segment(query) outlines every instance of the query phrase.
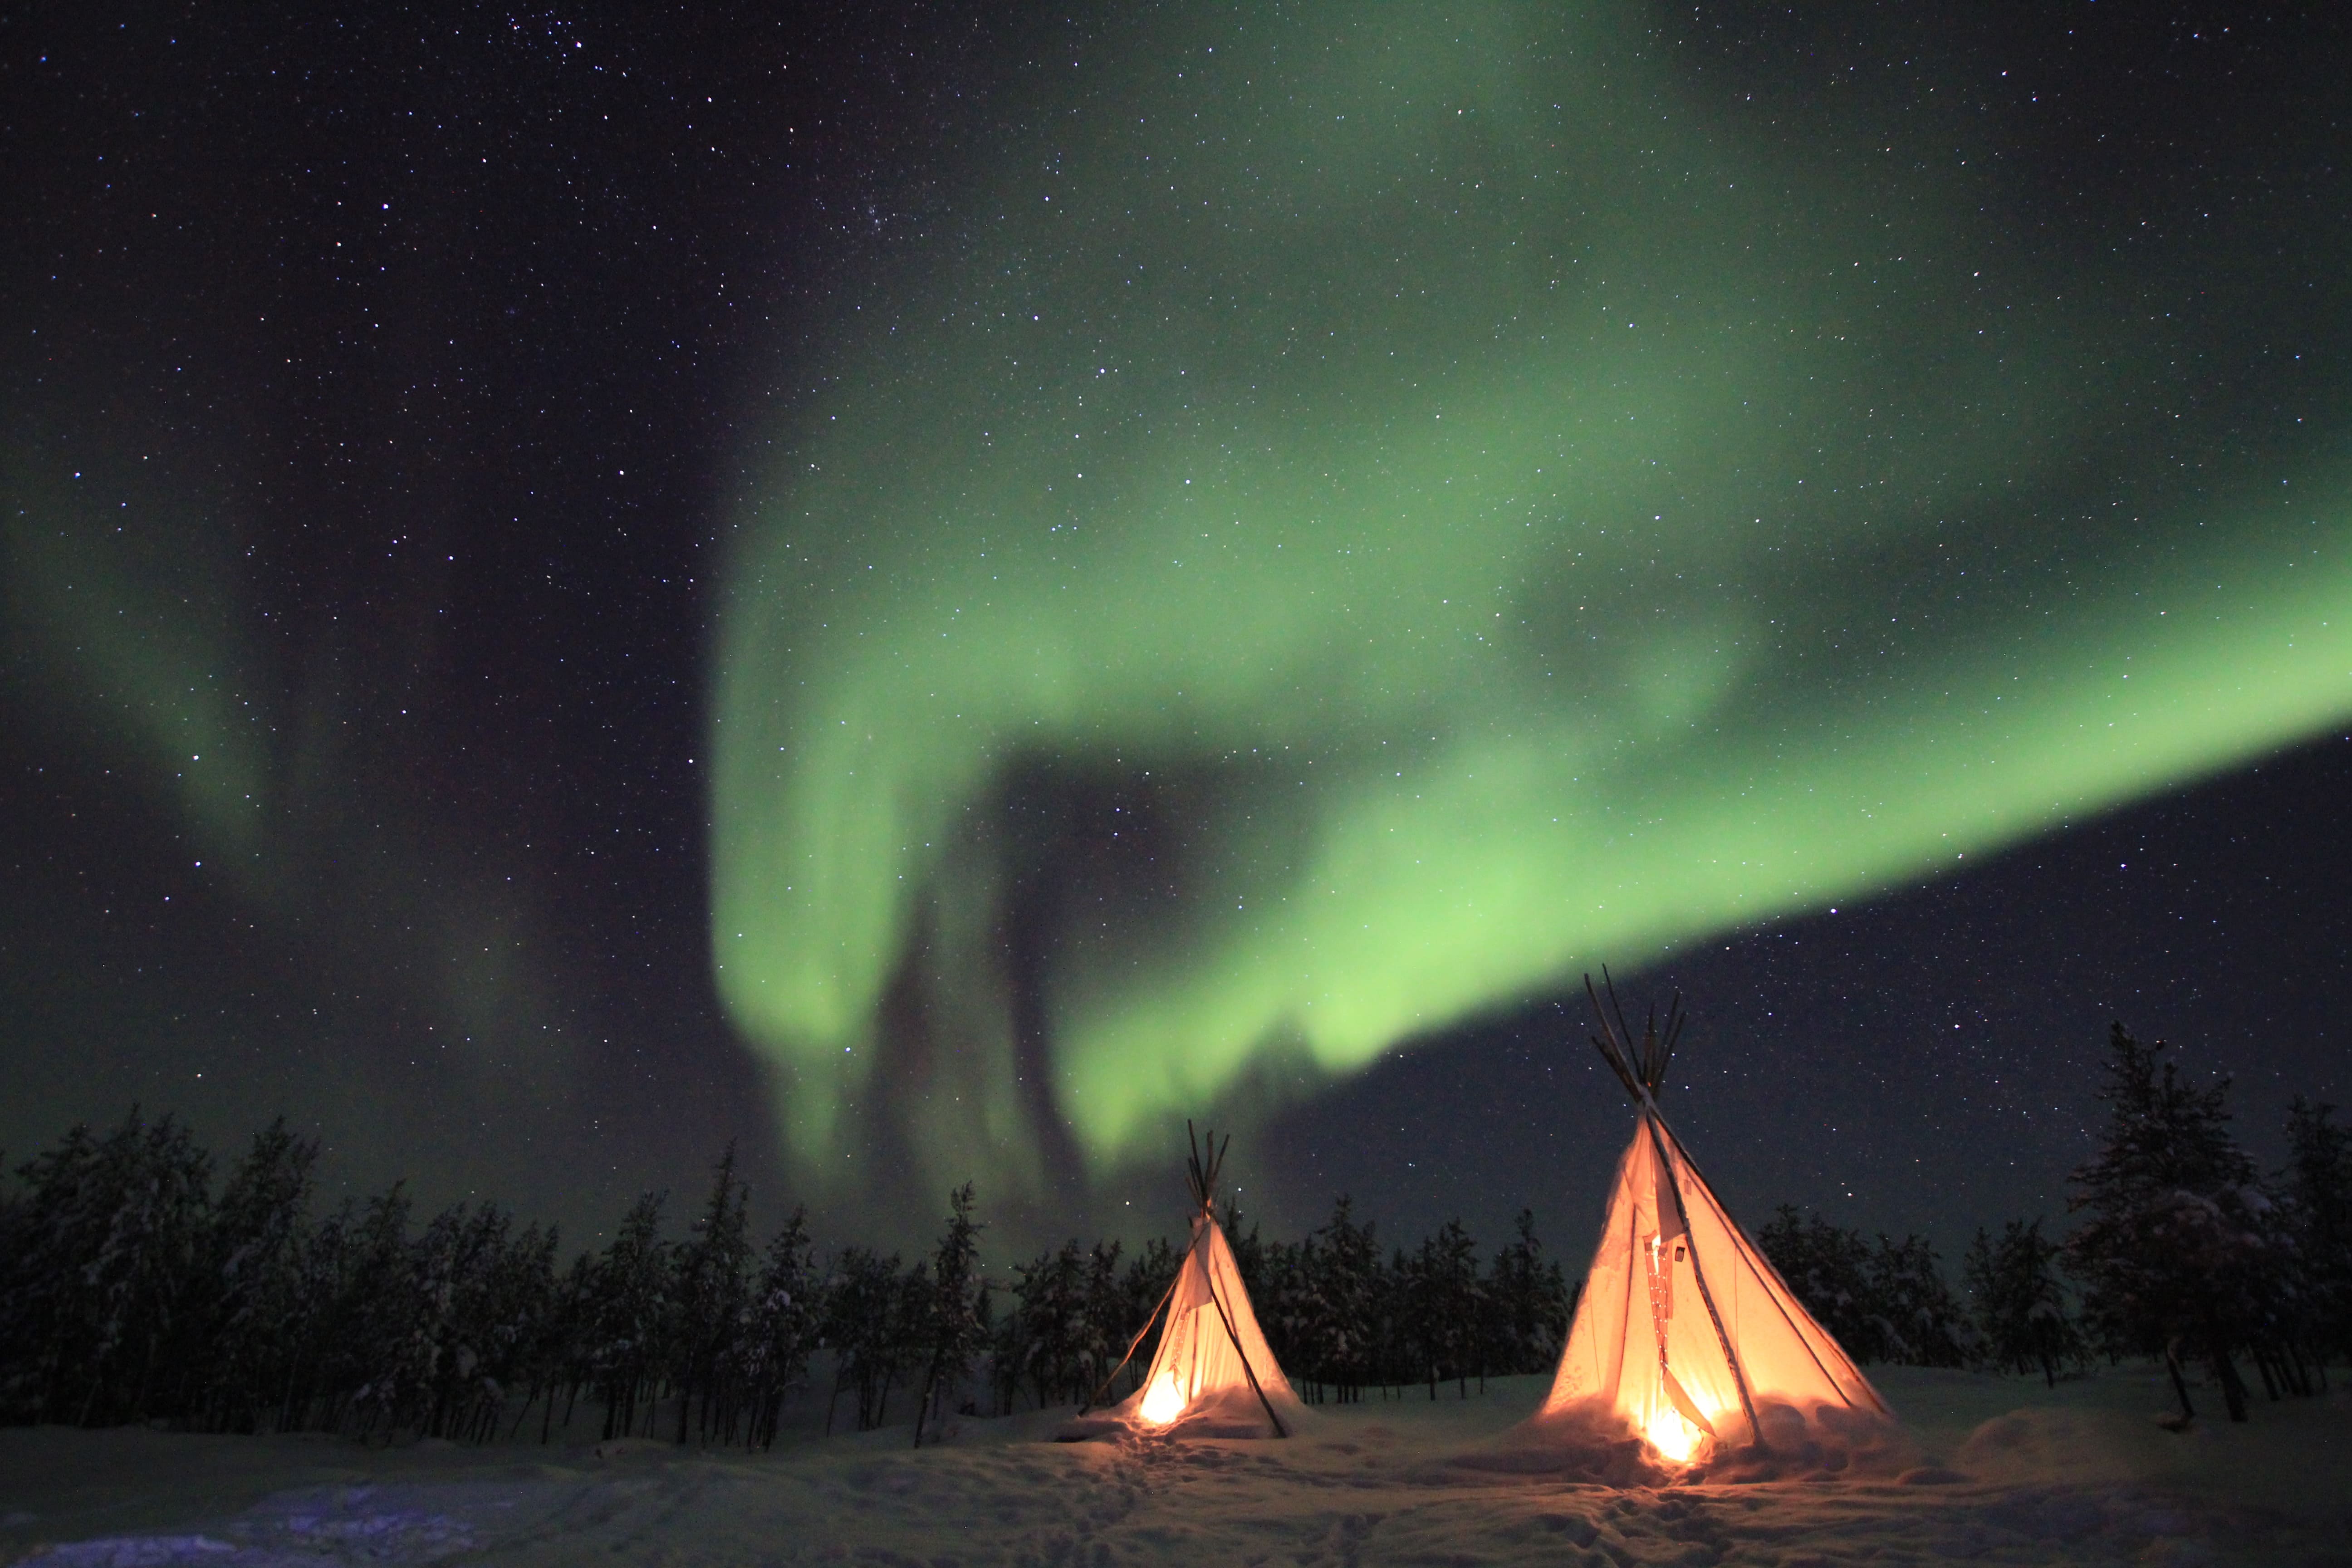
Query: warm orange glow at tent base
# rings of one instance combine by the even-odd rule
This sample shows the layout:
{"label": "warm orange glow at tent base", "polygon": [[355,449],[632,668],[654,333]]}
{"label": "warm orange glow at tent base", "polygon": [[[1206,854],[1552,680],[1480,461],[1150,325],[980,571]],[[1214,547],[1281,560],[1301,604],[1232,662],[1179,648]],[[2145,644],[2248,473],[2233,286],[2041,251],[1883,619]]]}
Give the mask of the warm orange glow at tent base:
{"label": "warm orange glow at tent base", "polygon": [[1154,1426],[1165,1426],[1174,1421],[1183,1413],[1187,1402],[1178,1386],[1172,1371],[1162,1370],[1141,1401],[1139,1412],[1143,1420]]}
{"label": "warm orange glow at tent base", "polygon": [[1769,1458],[1763,1420],[1785,1409],[1811,1442],[1822,1436],[1818,1413],[1842,1412],[1884,1423],[1889,1414],[1874,1389],[1730,1217],[1649,1102],[1644,1101],[1631,1144],[1621,1163],[1602,1228],[1545,1412],[1630,1427],[1652,1462],[1673,1468]]}
{"label": "warm orange glow at tent base", "polygon": [[1212,1137],[1205,1160],[1198,1140],[1193,1141],[1187,1181],[1197,1207],[1192,1221],[1192,1240],[1165,1294],[1095,1396],[1108,1391],[1155,1325],[1160,1338],[1140,1387],[1116,1406],[1097,1415],[1086,1408],[1060,1434],[1071,1441],[1140,1429],[1207,1437],[1287,1437],[1305,1413],[1264,1335],[1214,1205],[1214,1185],[1224,1145]]}
{"label": "warm orange glow at tent base", "polygon": [[1666,1460],[1676,1463],[1687,1462],[1699,1448],[1701,1434],[1676,1412],[1668,1409],[1657,1412],[1643,1435],[1649,1446]]}

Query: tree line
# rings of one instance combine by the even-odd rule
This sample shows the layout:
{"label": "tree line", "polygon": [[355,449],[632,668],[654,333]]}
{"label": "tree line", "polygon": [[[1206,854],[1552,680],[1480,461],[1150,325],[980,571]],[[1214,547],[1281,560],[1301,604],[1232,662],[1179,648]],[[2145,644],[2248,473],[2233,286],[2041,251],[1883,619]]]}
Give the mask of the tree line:
{"label": "tree line", "polygon": [[2185,1079],[2161,1042],[2145,1046],[2119,1022],[2111,1028],[2103,1091],[2108,1121],[2096,1155],[2072,1173],[2070,1208],[2077,1222],[2063,1237],[2044,1234],[2044,1218],[2009,1221],[1998,1235],[1979,1227],[1962,1262],[1965,1308],[1922,1237],[1874,1240],[1782,1206],[1757,1241],[1805,1305],[1857,1360],[2039,1372],[2049,1381],[2103,1359],[2151,1356],[2168,1367],[2184,1421],[2195,1415],[2183,1369],[2201,1363],[2232,1421],[2246,1419],[2248,1389],[2238,1362],[2251,1363],[2271,1399],[2323,1393],[2326,1363],[2352,1356],[2352,1131],[2334,1121],[2334,1109],[2296,1095],[2286,1116],[2287,1163],[2266,1175],[2231,1132],[2227,1079],[2200,1084]]}
{"label": "tree line", "polygon": [[[1223,1220],[1238,1269],[1268,1346],[1300,1396],[1311,1403],[1360,1401],[1369,1388],[1400,1395],[1409,1386],[1424,1384],[1432,1399],[1444,1383],[1463,1393],[1489,1377],[1550,1370],[1563,1343],[1575,1297],[1558,1262],[1545,1255],[1528,1210],[1517,1216],[1514,1237],[1481,1267],[1476,1242],[1456,1219],[1414,1246],[1383,1254],[1374,1224],[1356,1218],[1350,1199],[1341,1196],[1326,1225],[1297,1242],[1268,1241],[1236,1211]],[[1134,1338],[1174,1279],[1182,1253],[1157,1237],[1123,1266],[1120,1245],[1067,1243],[1014,1268],[1008,1313],[992,1335],[990,1359],[997,1409],[1026,1399],[1039,1406],[1121,1396],[1136,1388],[1155,1348],[1153,1338]]]}
{"label": "tree line", "polygon": [[321,1430],[379,1437],[397,1433],[481,1442],[568,1426],[583,1395],[601,1420],[601,1436],[654,1435],[656,1408],[674,1397],[672,1436],[766,1443],[822,1336],[823,1282],[801,1213],[755,1252],[731,1150],[719,1163],[711,1194],[683,1240],[665,1237],[665,1199],[646,1194],[626,1210],[606,1248],[561,1263],[557,1231],[517,1220],[495,1204],[453,1205],[419,1223],[404,1183],[314,1217],[318,1146],[276,1121],[255,1137],[215,1192],[212,1158],[172,1116],[147,1121],[136,1109],[110,1134],[79,1126],[16,1170],[22,1188],[0,1197],[0,1420],[100,1426],[138,1422],[213,1432]]}
{"label": "tree line", "polygon": [[[562,1259],[558,1234],[486,1202],[419,1216],[404,1184],[316,1215],[318,1146],[274,1121],[215,1179],[215,1161],[175,1120],[134,1111],[107,1134],[79,1126],[21,1166],[0,1199],[0,1421],[102,1426],[137,1422],[216,1432],[321,1430],[363,1436],[548,1441],[583,1416],[597,1435],[771,1447],[788,1403],[805,1393],[835,1425],[867,1429],[912,1414],[918,1435],[949,1410],[1000,1414],[1131,1393],[1156,1346],[1136,1338],[1181,1261],[1177,1245],[1066,1242],[989,1279],[981,1270],[973,1189],[955,1191],[936,1247],[912,1260],[853,1244],[821,1258],[800,1210],[759,1245],[731,1150],[717,1163],[711,1191],[676,1237],[661,1194],[633,1202],[603,1249]],[[2274,1398],[2323,1387],[2325,1363],[2352,1352],[2352,1137],[2326,1107],[2294,1102],[2286,1167],[2265,1178],[2228,1131],[2227,1083],[2198,1085],[2117,1025],[2107,1066],[2108,1136],[2074,1179],[2076,1228],[2053,1239],[2038,1218],[1977,1234],[1955,1291],[1923,1237],[1874,1240],[1783,1207],[1757,1239],[1793,1289],[1857,1360],[2060,1373],[2108,1355],[2163,1359],[2189,1413],[2183,1366],[2202,1362],[2235,1418],[2244,1415],[2243,1357]],[[1411,1246],[1388,1247],[1343,1196],[1324,1226],[1296,1242],[1266,1240],[1237,1213],[1224,1222],[1262,1328],[1303,1398],[1343,1402],[1551,1369],[1580,1289],[1542,1249],[1528,1213],[1487,1259],[1457,1220]]]}
{"label": "tree line", "polygon": [[[1119,1244],[1066,1242],[990,1280],[981,1270],[974,1189],[957,1189],[937,1246],[914,1260],[851,1244],[821,1259],[801,1210],[760,1246],[731,1149],[717,1163],[710,1193],[675,1237],[663,1194],[632,1203],[602,1248],[563,1259],[558,1233],[486,1202],[420,1215],[404,1184],[316,1215],[318,1145],[274,1121],[216,1178],[215,1161],[173,1116],[150,1121],[136,1109],[108,1133],[79,1125],[16,1169],[17,1185],[0,1193],[0,1421],[101,1426],[143,1422],[206,1432],[330,1431],[363,1437],[548,1442],[583,1418],[593,1436],[770,1447],[789,1402],[805,1392],[823,1408],[824,1425],[868,1429],[912,1414],[918,1435],[947,1411],[997,1414],[1131,1393],[1157,1344],[1135,1337],[1172,1280],[1182,1254],[1161,1237],[1128,1255]],[[1528,1215],[1486,1268],[1458,1222],[1388,1258],[1343,1197],[1327,1226],[1297,1243],[1271,1242],[1229,1215],[1237,1259],[1270,1342],[1307,1398],[1359,1399],[1368,1385],[1458,1383],[1549,1365],[1573,1302],[1558,1263],[1544,1256]]]}

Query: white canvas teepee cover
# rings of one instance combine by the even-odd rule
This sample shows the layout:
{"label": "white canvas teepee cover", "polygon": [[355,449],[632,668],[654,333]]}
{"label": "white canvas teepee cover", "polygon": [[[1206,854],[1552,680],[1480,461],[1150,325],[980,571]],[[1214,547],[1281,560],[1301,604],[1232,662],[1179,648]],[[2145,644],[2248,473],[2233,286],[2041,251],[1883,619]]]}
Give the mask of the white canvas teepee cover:
{"label": "white canvas teepee cover", "polygon": [[1138,1391],[1105,1415],[1110,1420],[1145,1430],[1178,1429],[1200,1436],[1283,1436],[1296,1429],[1303,1407],[1283,1374],[1258,1323],[1223,1228],[1206,1210],[1193,1219],[1192,1237],[1165,1305],[1159,1347]]}
{"label": "white canvas teepee cover", "polygon": [[1538,1420],[1578,1415],[1616,1416],[1666,1460],[1680,1463],[1714,1447],[1742,1448],[1832,1410],[1885,1421],[1892,1415],[1874,1390],[1726,1212],[1644,1094],[1633,1142],[1620,1163],[1601,1235],[1549,1396]]}

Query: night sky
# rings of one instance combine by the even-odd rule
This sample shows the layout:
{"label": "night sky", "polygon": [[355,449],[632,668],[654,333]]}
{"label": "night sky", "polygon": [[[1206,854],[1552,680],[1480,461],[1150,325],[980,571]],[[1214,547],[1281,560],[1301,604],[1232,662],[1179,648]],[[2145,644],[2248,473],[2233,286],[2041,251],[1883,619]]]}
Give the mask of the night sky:
{"label": "night sky", "polygon": [[1526,1205],[1555,1248],[1582,1254],[1629,1118],[1588,1046],[1577,973],[1608,963],[1635,1003],[1679,989],[1694,1019],[1665,1109],[1750,1226],[1783,1201],[1958,1247],[1977,1224],[2063,1211],[2112,1018],[2235,1080],[2241,1131],[2268,1163],[2288,1096],[2344,1099],[2352,870],[2352,51],[2336,9],[2099,4],[1966,5],[1083,8],[1013,26],[983,6],[713,13],[1,10],[0,795],[0,1145],[12,1163],[77,1121],[177,1112],[221,1152],[278,1111],[322,1140],[332,1192],[409,1177],[425,1201],[495,1197],[585,1242],[643,1187],[695,1194],[731,1140],[769,1219],[805,1198],[821,1237],[916,1245],[969,1174],[997,1247],[1173,1227],[1182,1117],[1232,1123],[1242,1207],[1293,1235],[1344,1191],[1400,1240],[1456,1215],[1489,1241]]}

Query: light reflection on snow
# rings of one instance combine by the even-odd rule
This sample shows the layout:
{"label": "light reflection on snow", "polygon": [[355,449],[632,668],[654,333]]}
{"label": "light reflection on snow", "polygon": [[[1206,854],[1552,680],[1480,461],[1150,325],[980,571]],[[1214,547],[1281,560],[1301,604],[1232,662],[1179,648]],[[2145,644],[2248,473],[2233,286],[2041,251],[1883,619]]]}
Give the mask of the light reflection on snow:
{"label": "light reflection on snow", "polygon": [[220,1563],[234,1560],[239,1550],[234,1543],[201,1535],[108,1538],[53,1546],[21,1561],[25,1568],[152,1568],[185,1563]]}
{"label": "light reflection on snow", "polygon": [[[2344,1407],[2314,1398],[2267,1405],[2247,1428],[2160,1434],[2147,1418],[2174,1396],[2163,1371],[2126,1365],[2047,1388],[2041,1379],[1904,1368],[1883,1369],[1884,1388],[1937,1462],[1912,1469],[1911,1440],[1886,1433],[1885,1447],[1846,1447],[1837,1478],[1811,1473],[1838,1433],[1780,1427],[1776,1475],[1804,1485],[1667,1487],[1629,1475],[1622,1491],[1573,1468],[1587,1449],[1558,1447],[1549,1432],[1522,1434],[1528,1447],[1491,1447],[1543,1400],[1549,1382],[1538,1375],[1495,1380],[1486,1396],[1324,1405],[1297,1441],[1169,1447],[1154,1436],[1131,1458],[1110,1447],[1044,1444],[1037,1415],[967,1421],[963,1440],[918,1454],[886,1452],[870,1435],[822,1441],[824,1387],[814,1389],[803,1441],[767,1456],[671,1450],[659,1462],[605,1464],[583,1449],[499,1445],[438,1455],[246,1443],[251,1459],[289,1478],[315,1474],[323,1458],[350,1472],[432,1464],[433,1479],[289,1488],[231,1518],[160,1522],[152,1534],[37,1547],[26,1535],[109,1527],[92,1515],[139,1477],[190,1489],[219,1462],[204,1446],[174,1443],[169,1470],[154,1471],[145,1434],[0,1430],[0,1563],[54,1568],[435,1568],[461,1562],[749,1564],[797,1560],[1120,1562],[1239,1563],[1264,1552],[1269,1526],[1340,1545],[1322,1561],[1486,1562],[1509,1568],[1584,1560],[1653,1568],[1713,1555],[1729,1562],[1811,1561],[1823,1568],[1880,1568],[1891,1562],[2035,1563],[2060,1568],[2195,1568],[2231,1560],[2309,1562],[2343,1533]],[[82,1473],[109,1481],[107,1492],[42,1520],[7,1511],[32,1490],[10,1471],[18,1455],[70,1438]],[[1695,1405],[1729,1439],[1739,1415],[1699,1393]],[[1493,1468],[1463,1462],[1492,1452],[1514,1462]]]}
{"label": "light reflection on snow", "polygon": [[[299,1511],[281,1517],[247,1517],[226,1525],[219,1533],[110,1537],[50,1545],[17,1561],[19,1568],[170,1568],[201,1563],[205,1568],[330,1568],[336,1563],[419,1564],[436,1562],[473,1547],[472,1529],[462,1521],[436,1511],[378,1508],[352,1512]],[[337,1501],[356,1508],[377,1490],[373,1487],[352,1488]]]}

